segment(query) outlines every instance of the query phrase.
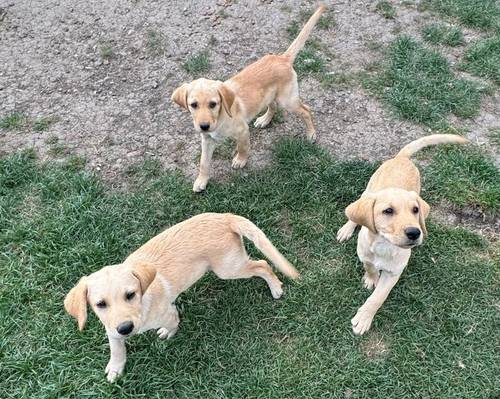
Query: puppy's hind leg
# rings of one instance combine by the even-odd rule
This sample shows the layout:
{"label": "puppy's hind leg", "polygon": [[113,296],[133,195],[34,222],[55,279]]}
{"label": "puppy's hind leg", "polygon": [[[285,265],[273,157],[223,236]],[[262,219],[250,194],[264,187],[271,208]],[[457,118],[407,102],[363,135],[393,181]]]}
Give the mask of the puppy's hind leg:
{"label": "puppy's hind leg", "polygon": [[256,261],[249,259],[243,247],[241,247],[241,242],[239,241],[234,243],[240,247],[229,251],[225,254],[224,258],[220,260],[217,265],[212,265],[213,272],[221,279],[235,279],[256,277],[260,277],[266,281],[272,294],[273,298],[278,299],[282,296],[283,292],[282,287],[282,283],[274,273],[268,263],[264,260]]}
{"label": "puppy's hind leg", "polygon": [[265,114],[255,120],[254,125],[257,128],[263,128],[267,126],[271,121],[276,111],[277,107],[275,102],[271,102],[269,105]]}
{"label": "puppy's hind leg", "polygon": [[286,109],[299,115],[304,121],[306,125],[306,133],[309,140],[313,142],[316,140],[316,131],[312,119],[312,114],[309,107],[303,103],[300,99],[297,80],[296,73],[293,79],[287,87],[279,94],[278,101],[278,105]]}
{"label": "puppy's hind leg", "polygon": [[300,115],[304,121],[306,125],[306,130],[307,138],[313,143],[316,139],[316,131],[312,119],[312,114],[309,107],[298,100],[298,102],[292,110],[294,112]]}
{"label": "puppy's hind leg", "polygon": [[178,329],[179,321],[179,315],[175,305],[171,304],[165,316],[165,319],[162,327],[157,330],[157,333],[160,339],[165,339],[165,338],[169,339],[174,336]]}

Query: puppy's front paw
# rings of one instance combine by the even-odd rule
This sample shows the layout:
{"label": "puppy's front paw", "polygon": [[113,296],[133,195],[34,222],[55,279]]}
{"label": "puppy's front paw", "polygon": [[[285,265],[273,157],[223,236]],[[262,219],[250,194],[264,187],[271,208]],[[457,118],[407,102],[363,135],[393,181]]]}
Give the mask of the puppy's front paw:
{"label": "puppy's front paw", "polygon": [[374,316],[372,312],[364,310],[360,308],[357,313],[351,321],[352,327],[354,334],[358,335],[362,335],[369,330]]}
{"label": "puppy's front paw", "polygon": [[110,361],[106,367],[105,370],[106,375],[107,373],[107,380],[111,383],[113,383],[118,377],[122,375],[124,368],[124,364],[114,364]]}
{"label": "puppy's front paw", "polygon": [[351,238],[355,229],[355,226],[353,229],[350,223],[346,223],[343,227],[340,228],[338,232],[336,237],[338,242],[342,242],[346,241]]}
{"label": "puppy's front paw", "polygon": [[200,177],[198,177],[195,181],[193,185],[193,191],[197,193],[205,190],[208,182],[208,178]]}
{"label": "puppy's front paw", "polygon": [[165,338],[169,339],[174,336],[178,329],[179,328],[175,328],[170,330],[164,327],[157,329],[157,333],[160,339],[165,339]]}
{"label": "puppy's front paw", "polygon": [[233,159],[232,163],[232,167],[236,169],[242,168],[246,165],[248,158],[249,157],[242,157],[237,154]]}
{"label": "puppy's front paw", "polygon": [[369,290],[371,290],[377,286],[379,278],[379,275],[377,274],[374,275],[372,274],[365,273],[362,279],[364,287]]}

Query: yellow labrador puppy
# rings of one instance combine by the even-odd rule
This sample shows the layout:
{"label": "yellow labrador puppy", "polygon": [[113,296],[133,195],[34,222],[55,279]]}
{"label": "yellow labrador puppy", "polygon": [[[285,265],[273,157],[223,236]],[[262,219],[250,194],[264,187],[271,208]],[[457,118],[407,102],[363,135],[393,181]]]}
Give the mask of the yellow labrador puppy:
{"label": "yellow labrador puppy", "polygon": [[411,248],[421,244],[427,234],[425,222],[430,210],[429,206],[420,196],[420,173],[409,157],[426,146],[448,143],[468,143],[465,138],[455,135],[440,134],[428,136],[417,140],[404,147],[395,157],[383,163],[372,176],[361,198],[347,207],[345,213],[349,220],[338,232],[337,238],[341,243],[351,237],[357,225],[362,226],[358,236],[357,252],[365,270],[363,281],[366,288],[375,289],[372,294],[358,310],[351,322],[354,333],[360,335],[368,331],[376,313],[385,301],[407,264],[411,254]]}
{"label": "yellow labrador puppy", "polygon": [[179,318],[174,302],[179,294],[187,289],[208,271],[212,271],[222,279],[250,278],[257,275],[266,281],[274,298],[279,299],[282,294],[282,284],[265,260],[256,261],[249,259],[242,242],[242,236],[247,238],[286,275],[294,279],[299,276],[298,272],[279,252],[260,229],[247,219],[231,214],[204,213],[191,218],[172,227],[156,236],[133,253],[121,264],[105,267],[91,275],[82,277],[66,296],[64,306],[68,313],[76,319],[80,330],[85,327],[88,303],[105,327],[109,341],[111,354],[109,362],[105,370],[108,381],[113,382],[123,371],[126,360],[125,338],[156,328],[159,338],[171,338],[178,330]]}
{"label": "yellow labrador puppy", "polygon": [[232,137],[237,141],[236,154],[232,162],[233,168],[243,168],[248,160],[250,145],[248,123],[263,110],[267,108],[264,115],[256,119],[254,126],[262,128],[269,124],[278,106],[300,115],[306,124],[308,139],[314,140],[316,135],[310,110],[300,99],[296,72],[292,69],[295,58],[304,45],[314,26],[326,8],[322,5],[310,18],[300,33],[283,55],[267,55],[244,69],[236,75],[224,82],[205,79],[199,79],[189,83],[185,83],[176,89],[172,95],[173,101],[190,112],[192,116],[195,130],[200,133],[202,150],[199,173],[192,190],[198,192],[205,190],[210,174],[210,164],[216,143],[227,137]]}

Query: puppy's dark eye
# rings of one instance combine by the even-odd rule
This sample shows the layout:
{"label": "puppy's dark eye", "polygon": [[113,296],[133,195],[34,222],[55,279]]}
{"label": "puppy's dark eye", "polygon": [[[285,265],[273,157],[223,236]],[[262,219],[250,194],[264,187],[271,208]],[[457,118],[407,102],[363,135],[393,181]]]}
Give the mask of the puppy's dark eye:
{"label": "puppy's dark eye", "polygon": [[209,103],[209,107],[212,109],[216,107],[217,103],[214,101],[210,101]]}
{"label": "puppy's dark eye", "polygon": [[96,303],[96,307],[101,308],[99,309],[103,309],[107,307],[106,301],[102,300]]}
{"label": "puppy's dark eye", "polygon": [[127,293],[126,294],[126,299],[130,301],[131,300],[135,297],[136,293],[135,295],[135,292],[129,292]]}
{"label": "puppy's dark eye", "polygon": [[394,212],[393,208],[387,208],[383,210],[383,213],[387,215],[392,215]]}
{"label": "puppy's dark eye", "polygon": [[413,213],[417,214],[419,212],[419,208],[417,207],[413,207]]}
{"label": "puppy's dark eye", "polygon": [[191,108],[196,109],[198,107],[198,103],[196,102],[194,102],[190,104]]}

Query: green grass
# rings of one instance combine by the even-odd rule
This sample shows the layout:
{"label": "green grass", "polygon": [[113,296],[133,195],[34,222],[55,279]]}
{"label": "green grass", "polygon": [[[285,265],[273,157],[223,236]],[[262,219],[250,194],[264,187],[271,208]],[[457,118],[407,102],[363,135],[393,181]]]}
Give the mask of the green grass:
{"label": "green grass", "polygon": [[[335,162],[319,148],[299,140],[285,140],[276,145],[274,163],[267,169],[246,174],[236,173],[227,183],[212,182],[206,195],[193,195],[190,182],[178,175],[165,173],[150,165],[154,173],[137,173],[129,176],[128,191],[114,191],[73,163],[53,163],[40,165],[29,154],[0,158],[0,371],[0,388],[5,398],[111,397],[240,398],[390,398],[414,397],[431,398],[493,398],[500,389],[496,346],[499,338],[497,272],[492,246],[477,236],[460,228],[447,228],[429,220],[429,239],[414,251],[407,270],[376,317],[369,335],[353,337],[349,320],[369,294],[360,285],[362,271],[355,252],[355,239],[342,246],[334,241],[337,230],[345,221],[343,208],[360,195],[375,166],[365,162]],[[203,211],[233,212],[253,219],[304,275],[297,284],[285,279],[285,296],[275,302],[261,279],[222,281],[209,274],[177,300],[181,316],[180,332],[170,341],[160,341],[152,331],[129,340],[126,373],[115,385],[106,383],[104,370],[109,354],[104,330],[92,313],[85,331],[78,332],[74,321],[63,311],[63,297],[79,278],[106,265],[122,261],[129,253],[164,228]],[[261,256],[249,245],[252,257]],[[456,175],[467,172],[459,168]]]}
{"label": "green grass", "polygon": [[164,38],[161,32],[154,29],[149,29],[146,33],[146,38],[145,43],[146,49],[149,54],[153,56],[159,56],[164,54],[165,49]]}
{"label": "green grass", "polygon": [[442,44],[453,47],[459,46],[464,44],[464,40],[463,33],[461,29],[457,27],[449,27],[445,25],[441,24],[427,24],[422,29],[422,36],[425,41],[432,44]]}
{"label": "green grass", "polygon": [[446,124],[446,117],[450,114],[454,114],[459,117],[468,118],[477,115],[480,105],[482,89],[476,84],[470,81],[456,77],[452,71],[446,58],[437,52],[427,48],[409,36],[400,36],[391,44],[386,62],[381,72],[377,73],[375,78],[365,79],[365,85],[384,100],[400,117],[435,128],[444,128]]}
{"label": "green grass", "polygon": [[5,116],[0,119],[0,127],[1,129],[10,130],[14,130],[18,129],[22,127],[26,119],[25,115],[19,112],[11,112],[11,113]]}
{"label": "green grass", "polygon": [[194,76],[198,76],[203,73],[207,72],[210,68],[209,56],[207,51],[203,51],[190,57],[183,65],[183,69],[190,74]]}
{"label": "green grass", "polygon": [[422,9],[430,9],[438,12],[447,17],[451,16],[457,18],[460,22],[466,26],[486,31],[493,31],[500,32],[500,5],[498,1],[494,0],[425,0],[421,2]]}
{"label": "green grass", "polygon": [[32,125],[32,129],[35,131],[39,132],[48,130],[51,125],[57,121],[57,119],[53,117],[43,117],[37,119],[33,121]]}
{"label": "green grass", "polygon": [[109,43],[103,43],[100,47],[100,55],[103,60],[105,60],[109,61],[110,59],[114,57],[114,52],[111,44]]}
{"label": "green grass", "polygon": [[482,210],[496,213],[500,211],[500,172],[492,160],[478,150],[471,146],[444,146],[432,151],[432,160],[424,169],[425,182],[424,187],[426,195],[432,200],[444,199],[458,207],[469,206],[482,208]]}
{"label": "green grass", "polygon": [[381,14],[384,18],[389,19],[394,19],[396,16],[396,11],[394,7],[389,1],[383,0],[382,1],[378,1],[375,8],[377,12]]}
{"label": "green grass", "polygon": [[489,134],[490,141],[498,148],[500,148],[500,127],[496,129],[490,129]]}
{"label": "green grass", "polygon": [[464,58],[463,68],[471,73],[481,77],[490,79],[500,86],[500,35],[480,40],[468,48],[465,53]]}

